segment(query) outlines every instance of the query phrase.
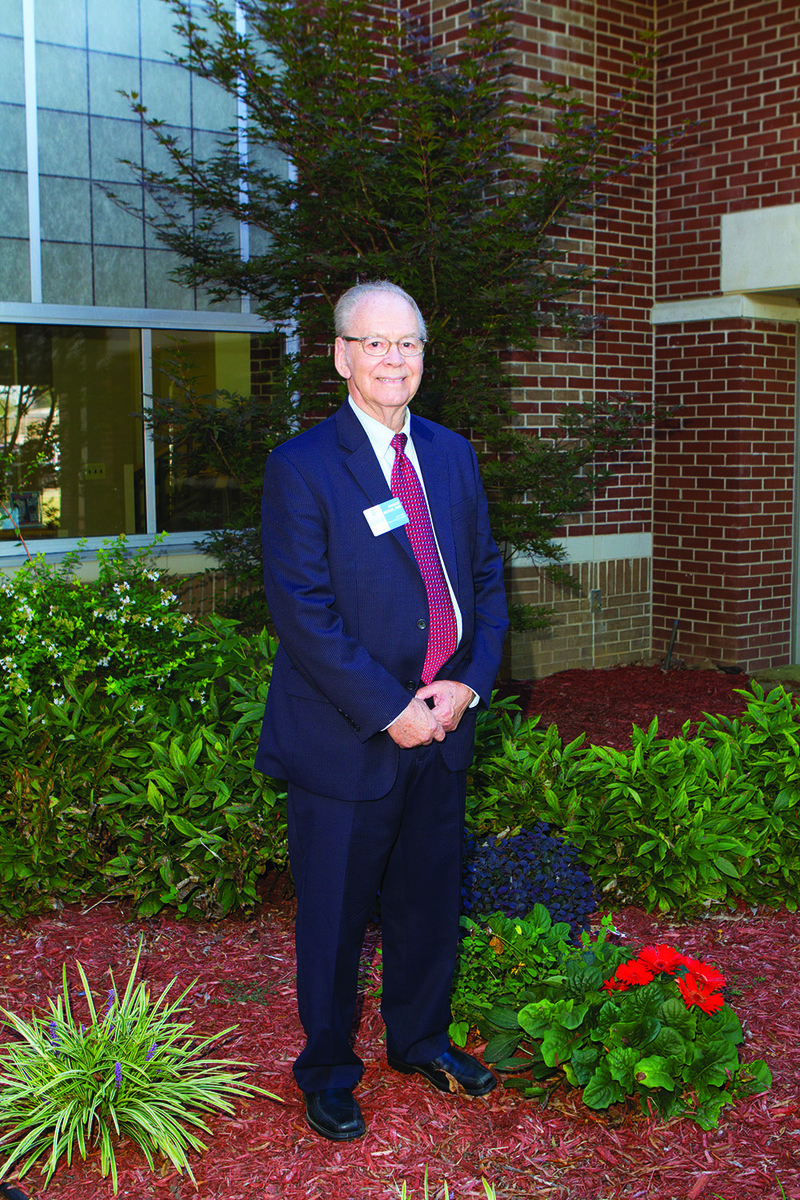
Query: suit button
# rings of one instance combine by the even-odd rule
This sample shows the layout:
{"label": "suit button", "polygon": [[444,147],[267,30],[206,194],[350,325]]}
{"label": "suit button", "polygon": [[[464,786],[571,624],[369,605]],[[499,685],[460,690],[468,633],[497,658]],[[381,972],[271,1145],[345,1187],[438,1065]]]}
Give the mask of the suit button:
{"label": "suit button", "polygon": [[417,690],[417,683],[413,680],[409,680],[411,681],[407,681],[405,685],[408,690],[413,693]]}
{"label": "suit button", "polygon": [[418,629],[423,630],[427,629],[427,620],[420,618],[416,623]]}

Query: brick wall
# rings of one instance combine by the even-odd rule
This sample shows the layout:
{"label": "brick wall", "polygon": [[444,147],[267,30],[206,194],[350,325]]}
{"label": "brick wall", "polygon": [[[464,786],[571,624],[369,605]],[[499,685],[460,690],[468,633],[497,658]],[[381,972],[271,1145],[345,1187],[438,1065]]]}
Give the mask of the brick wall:
{"label": "brick wall", "polygon": [[[614,273],[579,298],[598,326],[594,337],[578,344],[543,337],[538,357],[517,364],[515,400],[522,425],[545,431],[565,404],[626,393],[645,406],[652,402],[653,352],[651,324],[653,249],[653,165],[645,160],[630,176],[609,180],[593,221],[560,231],[569,239],[570,256],[600,270],[613,268]],[[556,614],[551,632],[510,635],[505,669],[514,677],[541,676],[567,667],[608,665],[647,657],[650,652],[650,577],[648,560],[624,560],[575,565],[572,572],[581,590],[573,594],[556,587],[533,567],[515,566],[510,586],[512,599],[555,608]],[[567,83],[582,94],[589,115],[616,108],[642,44],[639,38],[653,28],[652,3],[588,3],[546,4],[528,0],[519,8],[518,51],[524,88],[533,93],[549,83]],[[652,443],[647,437],[637,449],[613,457],[609,463],[614,473],[587,510],[566,517],[561,533],[567,537],[649,533],[652,520]],[[633,104],[617,132],[607,166],[652,139],[653,89],[643,84],[641,99]],[[600,590],[603,610],[592,613],[588,593]],[[545,138],[549,129],[543,120],[538,133]]]}
{"label": "brick wall", "polygon": [[[743,319],[652,327],[651,304],[716,297],[720,294],[720,219],[725,213],[800,202],[800,11],[795,0],[613,0],[521,1],[515,12],[517,73],[521,92],[533,92],[550,82],[567,82],[582,93],[590,110],[613,105],[646,30],[657,30],[659,51],[653,88],[633,108],[619,138],[618,154],[688,121],[691,127],[649,166],[610,185],[593,222],[561,231],[577,256],[596,267],[616,266],[609,280],[578,300],[607,323],[591,341],[576,345],[543,338],[538,356],[514,365],[519,422],[532,429],[547,429],[563,403],[621,391],[683,405],[680,415],[654,439],[615,463],[615,476],[587,512],[571,515],[564,524],[565,535],[653,534],[652,576],[645,561],[635,582],[625,561],[574,566],[584,596],[560,595],[530,567],[515,567],[511,598],[552,604],[559,613],[552,633],[518,638],[509,647],[506,669],[518,678],[576,665],[594,665],[665,652],[674,617],[680,618],[677,652],[690,660],[708,658],[747,666],[780,665],[790,657],[792,614],[795,324]],[[426,5],[439,46],[455,45],[471,16],[468,3],[443,5],[430,0]],[[631,626],[618,625],[611,605],[592,615],[587,597],[602,572],[613,575],[609,596]],[[545,121],[529,135],[526,151],[534,163],[548,126]]]}
{"label": "brick wall", "polygon": [[[654,650],[663,648],[674,616],[681,618],[677,651],[688,657],[709,657],[753,668],[786,664],[791,655],[796,325],[744,320],[719,320],[658,329],[656,391],[684,405],[679,423],[658,441],[654,493]],[[663,159],[657,170],[656,301],[674,301],[716,296],[720,291],[720,225],[723,214],[799,202],[800,129],[796,119],[800,86],[800,11],[790,0],[722,0],[698,6],[690,0],[658,3],[659,44],[657,114],[659,125],[697,118],[697,130]]]}
{"label": "brick wall", "polygon": [[663,300],[713,294],[719,291],[720,216],[725,213],[795,202],[799,200],[800,130],[797,117],[800,95],[800,13],[794,0],[721,0],[700,4],[692,0],[659,0],[657,7],[660,54],[657,81],[657,116],[659,129],[688,119],[700,121],[695,132],[659,163],[656,230],[657,264],[656,299]]}
{"label": "brick wall", "polygon": [[685,658],[709,658],[751,669],[786,664],[791,630],[791,599],[794,449],[794,328],[764,322],[731,320],[661,328],[657,350],[659,392],[682,403],[678,417],[658,439],[655,497],[653,588],[654,650],[665,650],[674,617],[681,621],[675,651]]}

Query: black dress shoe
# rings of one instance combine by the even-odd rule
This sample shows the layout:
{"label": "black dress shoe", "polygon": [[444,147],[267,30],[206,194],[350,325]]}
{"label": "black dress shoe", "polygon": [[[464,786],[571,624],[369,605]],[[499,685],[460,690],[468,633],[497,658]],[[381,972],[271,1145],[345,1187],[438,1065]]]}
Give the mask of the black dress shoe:
{"label": "black dress shoe", "polygon": [[493,1074],[473,1057],[452,1046],[436,1058],[425,1064],[411,1064],[387,1055],[389,1066],[404,1074],[419,1073],[441,1091],[448,1092],[457,1090],[451,1083],[450,1076],[468,1096],[483,1096],[495,1087],[497,1081]]}
{"label": "black dress shoe", "polygon": [[6,1200],[28,1200],[28,1197],[17,1187],[0,1182],[0,1197],[8,1198]]}
{"label": "black dress shoe", "polygon": [[341,1087],[324,1089],[305,1093],[307,1122],[314,1131],[322,1136],[335,1141],[345,1141],[357,1139],[365,1134],[366,1128],[360,1109],[350,1089]]}

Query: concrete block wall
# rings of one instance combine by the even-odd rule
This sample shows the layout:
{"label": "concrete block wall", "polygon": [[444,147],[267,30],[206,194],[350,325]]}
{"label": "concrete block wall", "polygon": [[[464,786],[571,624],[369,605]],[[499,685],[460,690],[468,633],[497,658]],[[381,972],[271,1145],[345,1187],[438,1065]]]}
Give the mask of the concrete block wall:
{"label": "concrete block wall", "polygon": [[578,586],[574,593],[566,593],[533,568],[518,567],[513,574],[509,597],[512,602],[524,601],[555,608],[557,613],[549,630],[515,634],[508,637],[503,667],[503,677],[524,680],[542,677],[562,669],[580,667],[590,668],[617,665],[648,659],[650,655],[650,560],[643,558],[575,564],[571,572]]}

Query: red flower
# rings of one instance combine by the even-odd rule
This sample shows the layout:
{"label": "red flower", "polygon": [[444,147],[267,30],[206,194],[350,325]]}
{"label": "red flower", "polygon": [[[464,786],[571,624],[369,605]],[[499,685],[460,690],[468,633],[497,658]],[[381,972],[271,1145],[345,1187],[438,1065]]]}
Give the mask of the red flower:
{"label": "red flower", "polygon": [[637,959],[621,964],[616,971],[616,979],[631,985],[643,985],[652,981],[653,977],[653,973],[649,967],[644,963]]}
{"label": "red flower", "polygon": [[685,956],[666,944],[655,946],[650,945],[643,948],[639,955],[639,959],[654,975],[663,972],[674,974],[687,962]]}
{"label": "red flower", "polygon": [[723,997],[710,986],[698,979],[691,972],[675,980],[687,1007],[696,1006],[708,1014],[712,1014],[720,1009],[724,1003]]}
{"label": "red flower", "polygon": [[627,991],[630,985],[629,983],[619,979],[615,976],[613,976],[603,984],[603,988],[610,994],[612,994],[616,991]]}
{"label": "red flower", "polygon": [[711,988],[715,989],[719,989],[725,986],[725,977],[714,967],[707,963],[701,962],[695,959],[686,957],[685,961],[685,965],[687,969],[697,980]]}

